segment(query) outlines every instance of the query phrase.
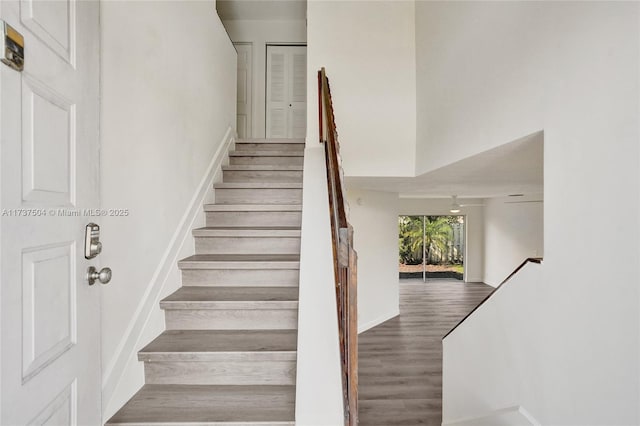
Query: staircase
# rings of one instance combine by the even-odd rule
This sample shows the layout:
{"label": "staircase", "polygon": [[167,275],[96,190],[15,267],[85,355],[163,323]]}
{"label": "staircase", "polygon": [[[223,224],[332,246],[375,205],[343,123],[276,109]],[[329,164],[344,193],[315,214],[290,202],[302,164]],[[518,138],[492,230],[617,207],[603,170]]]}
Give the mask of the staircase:
{"label": "staircase", "polygon": [[236,141],[236,150],[229,153],[229,166],[223,166],[223,182],[215,185],[215,204],[205,205],[206,227],[193,230],[196,254],[179,261],[183,286],[160,302],[165,313],[167,330],[140,351],[137,358],[144,362],[145,385],[108,421],[107,425],[157,425],[161,424],[236,425],[294,425],[299,265],[304,140],[251,140]]}

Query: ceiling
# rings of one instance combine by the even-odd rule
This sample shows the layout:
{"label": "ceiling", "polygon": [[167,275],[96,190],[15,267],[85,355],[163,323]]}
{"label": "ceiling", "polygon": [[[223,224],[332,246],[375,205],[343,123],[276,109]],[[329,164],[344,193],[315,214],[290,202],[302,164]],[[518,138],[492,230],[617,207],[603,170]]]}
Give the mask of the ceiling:
{"label": "ceiling", "polygon": [[306,0],[217,0],[216,7],[221,20],[305,20],[306,16],[307,4]]}
{"label": "ceiling", "polygon": [[539,132],[520,139],[413,178],[409,177],[346,177],[347,186],[354,188],[398,193],[405,196],[432,198],[442,198],[457,195],[462,198],[489,198],[520,194],[543,194],[543,133]]}

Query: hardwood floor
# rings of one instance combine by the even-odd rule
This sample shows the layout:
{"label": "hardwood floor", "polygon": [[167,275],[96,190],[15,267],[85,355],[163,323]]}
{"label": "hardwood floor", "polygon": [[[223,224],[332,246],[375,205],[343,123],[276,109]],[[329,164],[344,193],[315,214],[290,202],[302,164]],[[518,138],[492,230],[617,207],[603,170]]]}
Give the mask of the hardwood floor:
{"label": "hardwood floor", "polygon": [[455,280],[430,281],[425,284],[420,280],[400,280],[400,316],[390,320],[359,335],[359,417],[361,426],[424,425],[440,425],[442,404],[442,345],[441,338],[492,291],[493,287],[478,283],[465,284]]}

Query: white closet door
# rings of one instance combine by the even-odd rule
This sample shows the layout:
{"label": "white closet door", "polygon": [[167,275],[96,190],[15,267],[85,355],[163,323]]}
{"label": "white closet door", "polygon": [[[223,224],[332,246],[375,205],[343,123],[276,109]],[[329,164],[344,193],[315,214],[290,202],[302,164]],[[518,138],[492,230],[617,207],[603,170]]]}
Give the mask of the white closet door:
{"label": "white closet door", "polygon": [[252,65],[252,45],[247,43],[239,43],[235,45],[238,57],[237,62],[237,131],[239,139],[251,137],[252,133]]}
{"label": "white closet door", "polygon": [[306,134],[306,46],[267,46],[267,79],[266,138],[304,138]]}

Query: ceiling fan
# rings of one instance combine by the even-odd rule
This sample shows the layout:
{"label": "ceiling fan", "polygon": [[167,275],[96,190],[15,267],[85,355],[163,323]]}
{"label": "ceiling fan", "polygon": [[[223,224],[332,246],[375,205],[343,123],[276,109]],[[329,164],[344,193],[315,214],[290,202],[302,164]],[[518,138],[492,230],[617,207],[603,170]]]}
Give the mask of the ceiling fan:
{"label": "ceiling fan", "polygon": [[452,198],[452,203],[450,207],[450,212],[453,213],[458,213],[460,212],[462,207],[469,207],[484,206],[484,204],[459,204],[457,200],[457,195],[453,195]]}

